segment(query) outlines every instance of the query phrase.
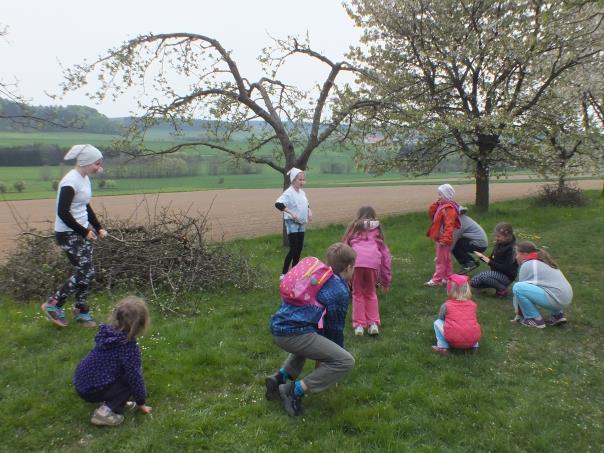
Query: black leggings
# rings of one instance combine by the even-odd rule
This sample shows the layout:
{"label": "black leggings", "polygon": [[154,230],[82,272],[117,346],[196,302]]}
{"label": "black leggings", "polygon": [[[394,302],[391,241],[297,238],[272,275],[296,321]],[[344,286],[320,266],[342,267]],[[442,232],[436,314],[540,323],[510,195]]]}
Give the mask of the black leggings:
{"label": "black leggings", "polygon": [[125,378],[120,378],[115,382],[104,388],[96,391],[84,394],[80,393],[79,396],[86,401],[94,403],[101,402],[105,403],[114,413],[123,414],[125,405],[132,393],[128,383]]}
{"label": "black leggings", "polygon": [[289,233],[288,236],[289,245],[290,247],[288,253],[285,258],[283,268],[282,274],[287,273],[291,262],[292,267],[296,265],[299,261],[301,254],[303,246],[304,240],[304,232],[298,232],[296,233]]}

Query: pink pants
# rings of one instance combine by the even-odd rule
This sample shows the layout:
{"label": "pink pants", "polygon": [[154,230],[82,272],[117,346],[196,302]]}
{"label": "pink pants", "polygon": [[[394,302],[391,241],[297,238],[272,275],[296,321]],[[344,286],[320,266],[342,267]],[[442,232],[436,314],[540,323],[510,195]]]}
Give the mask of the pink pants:
{"label": "pink pants", "polygon": [[359,326],[366,328],[373,324],[380,325],[380,321],[378,300],[376,291],[377,273],[376,269],[356,267],[353,274],[352,281],[352,325],[354,329]]}
{"label": "pink pants", "polygon": [[442,245],[436,241],[436,248],[435,271],[432,277],[432,281],[436,283],[446,282],[453,273],[451,257],[451,245]]}

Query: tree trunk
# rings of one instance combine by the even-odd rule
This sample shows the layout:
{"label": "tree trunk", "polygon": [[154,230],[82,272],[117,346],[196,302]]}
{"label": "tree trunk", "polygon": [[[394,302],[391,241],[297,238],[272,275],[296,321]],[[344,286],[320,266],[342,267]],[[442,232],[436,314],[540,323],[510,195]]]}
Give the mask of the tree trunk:
{"label": "tree trunk", "polygon": [[479,160],[476,164],[475,178],[476,182],[475,204],[478,211],[483,212],[487,212],[489,207],[489,167],[482,164]]}

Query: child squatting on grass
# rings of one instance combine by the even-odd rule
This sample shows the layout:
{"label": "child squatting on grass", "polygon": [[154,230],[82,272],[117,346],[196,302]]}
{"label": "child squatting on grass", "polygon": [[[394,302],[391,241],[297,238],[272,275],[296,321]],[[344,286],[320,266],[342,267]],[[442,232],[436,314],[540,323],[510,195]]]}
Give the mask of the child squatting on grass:
{"label": "child squatting on grass", "polygon": [[[141,353],[136,338],[147,330],[149,323],[149,314],[146,304],[140,297],[128,296],[116,304],[107,325],[101,324],[95,339],[96,345],[78,365],[73,380],[77,392],[83,400],[90,402],[103,404],[94,411],[91,421],[94,425],[113,426],[121,424],[124,418],[123,414],[125,407],[137,409],[146,414],[151,412],[152,407],[145,405],[146,391],[142,370]],[[134,402],[128,400],[133,396]]]}
{"label": "child squatting on grass", "polygon": [[478,348],[481,334],[481,329],[477,319],[477,306],[471,299],[471,291],[469,283],[470,278],[465,275],[453,274],[448,278],[447,289],[448,299],[440,308],[438,318],[434,323],[434,327],[437,344],[432,346],[433,350],[441,354],[448,354],[450,348],[463,349]]}
{"label": "child squatting on grass", "polygon": [[384,240],[384,236],[374,209],[366,205],[358,210],[356,218],[352,221],[343,237],[342,241],[350,246],[356,253],[356,257],[352,279],[352,326],[357,336],[362,336],[366,328],[369,335],[378,335],[381,322],[379,312],[379,304],[376,289],[376,285],[381,285],[383,292],[387,294],[391,281],[391,254]]}
{"label": "child squatting on grass", "polygon": [[[353,249],[344,243],[336,243],[327,248],[325,264],[331,267],[333,274],[324,284],[317,294],[316,299],[320,306],[312,304],[300,306],[291,305],[283,300],[278,311],[270,319],[270,329],[274,342],[289,354],[282,366],[276,373],[266,378],[266,397],[270,400],[281,400],[287,413],[291,416],[301,415],[302,409],[301,398],[308,393],[317,393],[330,387],[340,380],[353,368],[355,361],[352,355],[343,348],[343,333],[350,295],[348,283],[352,277],[356,255]],[[307,359],[318,361],[317,367],[302,379],[298,379]],[[323,335],[318,334],[318,324],[325,310]]]}
{"label": "child squatting on grass", "polygon": [[516,243],[512,225],[508,223],[503,222],[496,224],[494,232],[495,240],[495,244],[491,253],[488,257],[479,252],[475,251],[475,255],[489,266],[491,270],[482,272],[473,277],[470,283],[473,288],[494,288],[496,297],[507,297],[509,293],[508,287],[516,278],[518,271],[518,264],[516,261],[514,249]]}

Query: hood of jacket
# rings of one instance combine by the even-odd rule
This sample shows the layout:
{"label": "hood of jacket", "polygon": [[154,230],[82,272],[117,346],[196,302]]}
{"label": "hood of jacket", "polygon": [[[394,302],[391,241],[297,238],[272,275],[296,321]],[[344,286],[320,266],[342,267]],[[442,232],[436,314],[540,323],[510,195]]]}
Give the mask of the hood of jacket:
{"label": "hood of jacket", "polygon": [[128,342],[127,336],[125,332],[117,330],[110,326],[103,324],[99,325],[99,331],[95,338],[96,345],[101,349],[109,349],[117,346],[122,345]]}

